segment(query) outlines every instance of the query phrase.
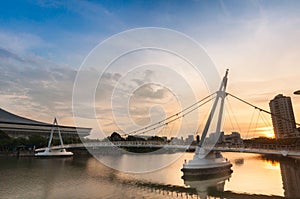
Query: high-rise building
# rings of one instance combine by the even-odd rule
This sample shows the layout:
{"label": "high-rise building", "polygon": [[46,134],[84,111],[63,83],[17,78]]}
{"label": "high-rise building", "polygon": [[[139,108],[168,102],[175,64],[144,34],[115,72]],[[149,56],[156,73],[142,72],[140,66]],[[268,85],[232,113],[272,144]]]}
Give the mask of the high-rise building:
{"label": "high-rise building", "polygon": [[275,136],[276,138],[280,138],[293,137],[298,136],[299,132],[297,131],[296,126],[294,114],[292,105],[291,98],[287,96],[282,96],[284,95],[280,94],[276,96],[275,97],[275,98],[271,100],[269,104],[272,115],[272,120]]}

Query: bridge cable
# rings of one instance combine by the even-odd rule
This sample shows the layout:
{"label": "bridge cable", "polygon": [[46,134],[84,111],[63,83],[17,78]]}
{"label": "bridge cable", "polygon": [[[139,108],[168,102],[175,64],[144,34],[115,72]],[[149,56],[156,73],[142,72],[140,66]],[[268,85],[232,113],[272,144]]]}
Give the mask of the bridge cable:
{"label": "bridge cable", "polygon": [[255,125],[255,127],[252,133],[252,137],[256,137],[255,136],[257,129],[258,123],[260,116],[261,112],[259,110],[258,114]]}
{"label": "bridge cable", "polygon": [[[234,131],[236,131],[235,125],[233,123],[231,117],[231,113],[229,108],[231,107],[228,106],[224,106],[226,107],[225,111],[226,110],[230,123],[233,130]],[[229,102],[227,97],[226,100],[226,104],[230,103]],[[227,115],[225,118],[225,122],[223,123],[226,123]]]}
{"label": "bridge cable", "polygon": [[266,119],[264,114],[261,114],[261,117],[263,121],[265,126],[270,127],[271,126],[267,119]]}
{"label": "bridge cable", "polygon": [[[139,129],[126,134],[124,135],[131,135],[135,134],[136,135],[145,133],[165,125],[169,123],[171,123],[181,118],[197,109],[215,98],[214,96],[212,99],[212,96],[216,94],[216,92],[200,100],[184,109],[162,120],[155,123]],[[174,118],[176,119],[171,120],[169,119]],[[202,102],[204,103],[200,104],[198,104]],[[150,129],[149,129],[150,127],[154,127]],[[141,131],[143,132],[139,133],[137,133]],[[192,107],[197,106],[194,108]],[[206,102],[203,102],[204,101]],[[194,109],[191,109],[192,108]],[[190,109],[192,110],[189,110]],[[187,111],[188,110],[190,111]],[[171,121],[168,121],[169,120]]]}
{"label": "bridge cable", "polygon": [[[151,124],[145,127],[141,128],[137,130],[135,130],[129,133],[125,133],[125,135],[139,134],[137,133],[144,130],[147,130],[148,128],[153,127],[152,129],[152,130],[162,126],[165,124],[169,123],[168,120],[175,117],[176,117],[178,120],[178,115],[183,115],[179,117],[179,118],[184,117],[184,115],[188,114],[193,111],[199,108],[202,104],[198,106],[190,111],[186,112],[188,110],[192,108],[196,105],[208,99],[210,101],[214,98],[210,99],[212,96],[216,94],[216,92],[198,101],[184,109],[162,120],[153,124]],[[159,127],[155,127],[153,126],[157,126]],[[160,124],[165,123],[162,125]],[[172,119],[171,123],[173,121]],[[185,112],[187,113],[184,113]]]}
{"label": "bridge cable", "polygon": [[234,114],[233,109],[230,101],[229,98],[226,98],[226,99],[228,103],[227,102],[229,109],[230,110],[231,110],[233,117],[238,129],[238,132],[242,132],[239,124],[236,117],[235,112]]}
{"label": "bridge cable", "polygon": [[247,136],[246,134],[247,139],[250,139],[249,135],[249,131],[250,131],[253,120],[254,119],[255,109],[253,109],[250,122],[247,130]]}
{"label": "bridge cable", "polygon": [[[204,102],[196,107],[189,111],[184,114],[180,115],[173,119],[168,121],[166,121],[167,119],[161,121],[156,123],[156,125],[153,124],[143,128],[145,130],[140,133],[135,133],[135,135],[144,134],[148,132],[156,129],[165,125],[167,125],[174,122],[175,121],[176,121],[181,118],[197,109],[210,101],[214,99],[214,98],[210,99],[209,99]],[[149,126],[155,126],[152,128],[148,129]],[[173,117],[172,116],[170,117],[169,118],[169,119]],[[203,101],[202,99],[201,101]],[[184,112],[183,110],[182,112]],[[129,135],[128,133],[127,135]],[[162,123],[163,122],[165,123]]]}
{"label": "bridge cable", "polygon": [[[291,123],[295,123],[294,122],[288,119],[272,113],[271,112],[264,109],[258,107],[252,104],[251,103],[244,100],[236,96],[229,93],[225,93],[228,95],[248,105],[254,107],[254,108],[266,113],[279,119],[284,120]],[[300,126],[300,124],[295,122],[296,125],[299,126]]]}
{"label": "bridge cable", "polygon": [[264,119],[264,121],[265,121],[267,126],[272,127],[272,123],[271,125],[268,120],[264,114],[262,114],[262,115]]}

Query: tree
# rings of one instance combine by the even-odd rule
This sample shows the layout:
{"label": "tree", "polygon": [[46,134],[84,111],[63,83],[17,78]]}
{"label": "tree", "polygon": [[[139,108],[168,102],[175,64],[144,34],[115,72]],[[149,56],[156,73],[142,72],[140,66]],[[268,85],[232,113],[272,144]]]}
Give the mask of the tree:
{"label": "tree", "polygon": [[9,137],[6,133],[0,130],[0,150],[2,151],[6,151],[10,149],[12,147],[10,147],[12,144],[13,139]]}
{"label": "tree", "polygon": [[27,145],[28,144],[28,140],[27,139],[22,137],[20,137],[13,139],[13,142],[12,142],[14,146]]}
{"label": "tree", "polygon": [[29,135],[28,144],[33,145],[38,148],[41,147],[45,147],[47,144],[47,139],[39,135],[31,135],[30,137]]}
{"label": "tree", "polygon": [[120,137],[122,136],[116,132],[113,132],[109,138],[110,141],[124,141],[124,138]]}
{"label": "tree", "polygon": [[129,135],[126,140],[129,141],[145,141],[145,139],[140,137],[137,137]]}
{"label": "tree", "polygon": [[10,139],[10,138],[4,131],[0,130],[0,140],[6,139]]}

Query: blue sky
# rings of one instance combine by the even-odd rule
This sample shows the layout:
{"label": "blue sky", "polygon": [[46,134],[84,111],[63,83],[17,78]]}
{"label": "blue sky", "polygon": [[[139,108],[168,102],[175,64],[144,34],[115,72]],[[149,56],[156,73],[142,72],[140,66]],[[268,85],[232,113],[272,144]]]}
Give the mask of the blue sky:
{"label": "blue sky", "polygon": [[205,44],[214,40],[224,39],[236,31],[241,31],[243,25],[256,20],[259,24],[261,19],[268,20],[272,23],[280,23],[280,20],[288,20],[289,17],[298,17],[299,9],[299,1],[263,1],[41,1],[22,0],[18,1],[1,1],[0,16],[1,32],[17,39],[19,39],[22,46],[19,47],[56,62],[78,66],[86,54],[97,44],[106,38],[112,35],[131,28],[152,26],[170,28],[180,31],[198,39],[200,43]]}
{"label": "blue sky", "polygon": [[[218,71],[222,75],[227,67],[231,68],[229,90],[248,100],[268,109],[268,101],[279,93],[292,96],[295,109],[300,111],[300,99],[292,95],[293,90],[300,89],[300,83],[298,79],[300,58],[300,1],[229,0],[207,1],[203,0],[185,1],[110,1],[53,1],[13,0],[0,2],[0,68],[1,72],[0,91],[2,108],[26,116],[32,116],[32,112],[41,111],[34,119],[49,121],[52,116],[59,116],[64,123],[71,124],[72,113],[71,108],[72,88],[77,70],[90,51],[101,42],[113,35],[132,28],[149,27],[159,27],[173,29],[190,36],[203,46],[216,65]],[[295,111],[299,119],[299,111]]]}
{"label": "blue sky", "polygon": [[[202,40],[200,43],[208,42],[211,40],[218,39],[224,35],[232,34],[231,28],[240,28],[240,23],[247,22],[261,18],[264,14],[263,9],[273,10],[278,13],[279,17],[290,15],[297,14],[294,4],[298,4],[296,0],[291,6],[286,5],[287,3],[272,1],[271,3],[263,1],[41,1],[22,0],[18,1],[7,1],[1,2],[0,13],[1,32],[15,38],[20,40],[20,46],[19,47],[56,62],[78,66],[84,57],[93,47],[104,39],[112,35],[131,28],[150,26],[170,28],[183,32],[193,37],[197,37]],[[276,9],[280,9],[281,13]],[[275,5],[278,3],[282,5]]]}

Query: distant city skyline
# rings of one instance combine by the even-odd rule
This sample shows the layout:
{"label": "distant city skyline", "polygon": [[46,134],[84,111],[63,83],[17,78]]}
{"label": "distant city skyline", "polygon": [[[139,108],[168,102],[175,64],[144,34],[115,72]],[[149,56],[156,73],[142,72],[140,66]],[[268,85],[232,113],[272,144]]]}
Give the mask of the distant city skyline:
{"label": "distant city skyline", "polygon": [[[268,103],[273,97],[280,93],[291,97],[294,107],[296,121],[300,121],[300,97],[292,93],[300,87],[299,75],[300,71],[300,35],[300,1],[275,1],[259,0],[237,1],[232,0],[226,1],[110,1],[34,1],[26,0],[24,1],[4,1],[0,3],[0,100],[1,108],[22,116],[50,123],[54,117],[58,117],[60,124],[74,125],[72,109],[72,92],[76,73],[87,55],[98,44],[113,35],[132,28],[149,27],[159,27],[173,29],[189,36],[202,45],[215,64],[221,78],[226,68],[230,69],[228,85],[228,92],[238,96],[262,108],[269,110]],[[240,128],[244,131],[248,131],[249,125],[247,121],[251,111],[233,102],[234,108],[238,110],[237,117],[242,120]],[[272,125],[267,126],[262,123],[257,131],[257,135],[272,136]],[[117,74],[107,74],[106,79],[108,83],[118,78]],[[110,134],[116,128],[108,122],[104,124]],[[159,95],[151,95],[157,100],[167,100]],[[161,88],[155,88],[152,94],[157,91],[166,92]],[[148,115],[140,116],[146,121],[149,121]],[[140,93],[150,88],[142,87]],[[83,126],[91,127],[88,121]],[[267,121],[271,125],[271,116]],[[231,128],[225,125],[225,130]],[[107,117],[103,113],[102,118]]]}

